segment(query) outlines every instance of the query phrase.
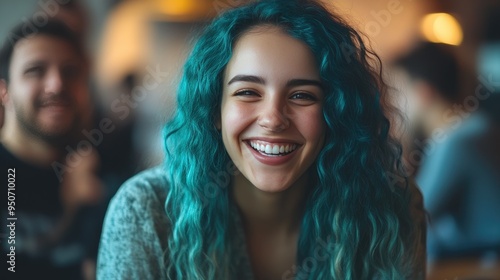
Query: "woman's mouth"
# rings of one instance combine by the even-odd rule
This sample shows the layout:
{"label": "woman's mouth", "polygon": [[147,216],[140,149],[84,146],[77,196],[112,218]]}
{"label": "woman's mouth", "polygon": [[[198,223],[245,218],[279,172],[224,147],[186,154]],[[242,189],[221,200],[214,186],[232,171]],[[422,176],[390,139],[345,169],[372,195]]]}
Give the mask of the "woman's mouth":
{"label": "woman's mouth", "polygon": [[247,142],[250,147],[261,154],[267,156],[284,156],[289,154],[296,150],[299,146],[298,144],[288,143],[272,143],[263,141],[253,140],[248,140]]}

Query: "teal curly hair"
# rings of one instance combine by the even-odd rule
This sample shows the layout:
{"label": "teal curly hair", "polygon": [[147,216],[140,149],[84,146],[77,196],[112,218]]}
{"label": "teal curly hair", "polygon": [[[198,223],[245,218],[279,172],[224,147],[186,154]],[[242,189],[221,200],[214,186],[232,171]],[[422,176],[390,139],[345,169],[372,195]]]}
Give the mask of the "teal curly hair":
{"label": "teal curly hair", "polygon": [[[223,72],[232,55],[233,47],[241,35],[257,26],[269,25],[278,27],[291,36],[306,43],[316,58],[322,81],[326,86],[323,113],[326,124],[325,144],[313,165],[315,182],[307,197],[298,245],[297,264],[301,264],[291,276],[297,279],[400,279],[413,278],[421,269],[417,263],[418,232],[410,211],[411,195],[408,182],[401,167],[401,147],[391,138],[386,89],[381,77],[380,59],[365,46],[360,35],[340,18],[315,1],[306,0],[257,2],[225,12],[213,21],[202,33],[186,62],[178,91],[178,108],[173,119],[166,125],[166,162],[171,183],[168,192],[165,209],[172,225],[168,238],[168,251],[164,255],[169,279],[233,279],[237,273],[231,263],[233,251],[227,243],[232,233],[230,213],[231,199],[228,180],[220,181],[220,174],[231,174],[228,168],[231,162],[214,122],[220,116]],[[332,242],[328,258],[319,265],[306,265],[319,240],[328,240]]]}

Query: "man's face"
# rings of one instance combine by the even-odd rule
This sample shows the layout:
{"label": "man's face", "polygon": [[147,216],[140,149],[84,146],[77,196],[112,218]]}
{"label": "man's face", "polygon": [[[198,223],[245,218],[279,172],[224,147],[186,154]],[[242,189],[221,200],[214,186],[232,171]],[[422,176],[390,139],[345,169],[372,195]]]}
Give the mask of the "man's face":
{"label": "man's face", "polygon": [[36,35],[21,40],[15,45],[9,70],[10,79],[7,86],[6,117],[6,123],[9,117],[15,119],[15,124],[32,136],[38,137],[51,142],[58,142],[67,137],[71,132],[80,127],[82,119],[89,107],[89,98],[86,72],[82,58],[71,44],[60,38],[44,35]]}

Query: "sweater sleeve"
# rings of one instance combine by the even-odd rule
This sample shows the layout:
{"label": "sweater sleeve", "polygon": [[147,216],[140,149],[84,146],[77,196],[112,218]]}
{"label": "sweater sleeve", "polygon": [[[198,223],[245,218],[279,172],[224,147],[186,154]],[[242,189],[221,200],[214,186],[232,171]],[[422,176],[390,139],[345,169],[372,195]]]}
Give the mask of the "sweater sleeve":
{"label": "sweater sleeve", "polygon": [[105,219],[100,244],[97,265],[97,279],[165,279],[165,264],[164,257],[166,249],[166,240],[168,228],[167,218],[164,209],[166,181],[162,179],[161,168],[154,171],[147,171],[138,175],[125,183],[111,201]]}

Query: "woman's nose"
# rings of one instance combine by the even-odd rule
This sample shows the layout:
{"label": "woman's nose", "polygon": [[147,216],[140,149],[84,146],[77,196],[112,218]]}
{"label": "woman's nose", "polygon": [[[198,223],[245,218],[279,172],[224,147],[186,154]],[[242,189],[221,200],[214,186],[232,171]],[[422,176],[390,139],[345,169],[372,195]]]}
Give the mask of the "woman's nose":
{"label": "woman's nose", "polygon": [[286,130],[290,125],[290,120],[287,111],[286,105],[280,104],[274,101],[269,103],[264,107],[262,112],[258,120],[258,125],[259,125],[266,130],[270,132],[280,132]]}

